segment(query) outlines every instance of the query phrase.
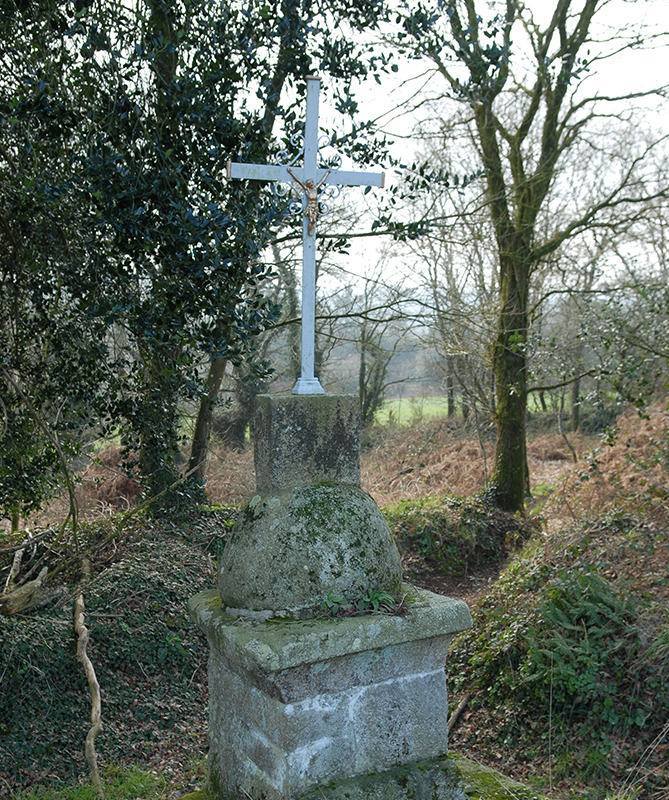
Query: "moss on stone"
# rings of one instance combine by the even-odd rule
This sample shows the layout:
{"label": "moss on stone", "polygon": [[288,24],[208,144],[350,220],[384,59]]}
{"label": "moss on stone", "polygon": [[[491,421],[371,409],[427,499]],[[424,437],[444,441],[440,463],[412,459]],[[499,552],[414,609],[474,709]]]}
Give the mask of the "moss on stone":
{"label": "moss on stone", "polygon": [[181,796],[180,800],[212,800],[212,795],[206,790],[202,789],[191,792],[185,795]]}
{"label": "moss on stone", "polygon": [[462,775],[468,800],[539,800],[545,796],[534,791],[525,785],[514,780],[493,769],[458,754],[450,753],[450,756]]}
{"label": "moss on stone", "polygon": [[[450,752],[447,756],[429,761],[400,766],[383,773],[371,773],[353,778],[321,785],[300,796],[297,800],[545,800],[544,796],[493,769],[482,765],[459,754]],[[220,787],[216,777],[215,763],[210,769],[210,784],[206,789],[186,795],[182,800],[241,800],[241,798],[219,793]],[[262,795],[252,794],[254,800],[262,800]]]}
{"label": "moss on stone", "polygon": [[395,596],[401,589],[401,565],[399,555],[387,522],[371,497],[357,486],[322,482],[314,485],[296,487],[272,496],[255,495],[247,505],[234,529],[222,557],[218,583],[223,603],[228,607],[258,611],[266,610],[295,612],[307,609],[317,610],[328,592],[350,598],[360,597],[371,588],[379,588]]}
{"label": "moss on stone", "polygon": [[320,786],[300,796],[297,800],[465,800],[465,791],[461,776],[456,766],[448,756],[424,762],[398,766],[383,772],[362,775]]}

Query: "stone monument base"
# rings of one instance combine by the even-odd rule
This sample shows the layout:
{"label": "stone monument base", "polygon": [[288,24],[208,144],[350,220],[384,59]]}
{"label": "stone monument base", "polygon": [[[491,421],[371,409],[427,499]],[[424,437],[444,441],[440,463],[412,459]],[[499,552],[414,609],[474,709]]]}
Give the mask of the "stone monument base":
{"label": "stone monument base", "polygon": [[321,786],[301,796],[297,800],[468,800],[462,775],[456,763],[448,755],[440,758],[392,768],[384,772],[369,774]]}
{"label": "stone monument base", "polygon": [[189,601],[190,614],[207,636],[210,648],[209,677],[209,780],[214,796],[222,800],[292,800],[303,797],[350,798],[461,800],[464,791],[448,759],[441,759],[447,750],[447,696],[444,668],[449,643],[455,634],[472,626],[467,604],[404,585],[410,609],[406,616],[375,615],[295,621],[276,619],[260,622],[229,617],[216,590],[200,593]]}

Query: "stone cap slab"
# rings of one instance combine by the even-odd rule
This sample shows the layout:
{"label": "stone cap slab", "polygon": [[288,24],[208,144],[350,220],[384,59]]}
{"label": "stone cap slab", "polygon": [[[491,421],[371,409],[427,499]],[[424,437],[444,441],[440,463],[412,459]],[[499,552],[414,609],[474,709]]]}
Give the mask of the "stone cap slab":
{"label": "stone cap slab", "polygon": [[360,405],[358,395],[259,395],[256,399],[254,423],[254,459],[258,494],[271,494],[294,487],[325,482],[360,485]]}
{"label": "stone cap slab", "polygon": [[208,638],[210,645],[215,647],[230,661],[254,674],[270,674],[312,663],[322,662],[348,655],[440,636],[454,635],[471,627],[472,619],[467,603],[404,584],[403,588],[412,599],[409,614],[403,617],[380,614],[355,617],[304,620],[295,622],[272,620],[254,625],[233,620],[224,613],[219,592],[214,589],[199,593],[190,599],[188,604],[190,616]]}

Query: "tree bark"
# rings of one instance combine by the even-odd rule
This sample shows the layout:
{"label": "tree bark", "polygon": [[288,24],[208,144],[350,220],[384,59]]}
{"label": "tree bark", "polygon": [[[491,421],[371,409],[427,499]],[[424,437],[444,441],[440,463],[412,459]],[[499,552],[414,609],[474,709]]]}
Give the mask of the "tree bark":
{"label": "tree bark", "polygon": [[580,378],[576,378],[571,385],[571,431],[575,433],[579,430],[580,424],[580,403],[579,399],[580,391]]}
{"label": "tree bark", "polygon": [[523,509],[529,476],[526,451],[527,367],[527,355],[526,351],[529,266],[517,254],[515,259],[508,251],[500,263],[500,306],[497,337],[494,350],[493,361],[496,389],[496,407],[495,414],[497,433],[495,464],[490,484],[491,492],[500,508],[511,511]]}
{"label": "tree bark", "polygon": [[453,375],[453,356],[446,356],[446,379],[447,401],[447,414],[448,418],[453,418],[455,415],[455,399]]}
{"label": "tree bark", "polygon": [[219,357],[212,359],[207,378],[205,392],[201,398],[192,442],[188,470],[192,475],[194,480],[203,485],[205,480],[205,472],[209,440],[214,407],[216,402],[227,363],[225,359]]}
{"label": "tree bark", "polygon": [[[535,68],[534,84],[526,87],[526,105],[519,104],[520,116],[505,120],[496,112],[506,105],[497,101],[505,92],[518,90],[507,86],[511,76],[513,28],[523,15],[524,5],[516,0],[507,0],[505,12],[496,19],[497,45],[491,50],[484,37],[490,36],[489,30],[483,31],[476,0],[447,0],[448,21],[458,58],[468,71],[466,82],[452,73],[449,62],[441,59],[438,46],[427,52],[457,98],[473,113],[475,136],[485,172],[487,204],[495,234],[499,269],[499,310],[493,357],[496,404],[497,443],[494,469],[489,489],[503,510],[523,511],[528,482],[525,434],[527,391],[528,284],[533,270],[569,237],[577,222],[568,225],[537,247],[535,243],[538,215],[550,190],[559,158],[571,146],[588,117],[571,118],[578,105],[574,102],[564,111],[578,67],[578,52],[587,41],[592,16],[601,4],[596,0],[581,0],[580,9],[572,8],[571,0],[558,0],[549,26],[540,31],[533,24],[526,26],[533,43]],[[554,72],[548,69],[549,60],[558,67]],[[537,147],[529,147],[533,135]]]}
{"label": "tree bark", "polygon": [[177,462],[179,454],[178,420],[179,376],[173,366],[179,354],[170,348],[168,352],[158,353],[150,344],[146,349],[144,357],[146,375],[141,412],[138,428],[140,436],[139,447],[139,466],[143,490],[147,497],[161,496],[157,506],[151,509],[154,513],[171,508],[176,500],[170,488],[179,480],[180,474]]}
{"label": "tree bark", "polygon": [[46,579],[48,569],[45,566],[40,572],[37,578],[28,582],[8,593],[0,595],[0,614],[7,616],[12,616],[33,607],[39,603],[42,593],[41,589],[42,585]]}
{"label": "tree bark", "polygon": [[15,582],[20,572],[21,563],[25,552],[25,548],[16,551],[14,554],[9,574],[6,581],[3,593],[6,594],[11,592],[14,588]]}

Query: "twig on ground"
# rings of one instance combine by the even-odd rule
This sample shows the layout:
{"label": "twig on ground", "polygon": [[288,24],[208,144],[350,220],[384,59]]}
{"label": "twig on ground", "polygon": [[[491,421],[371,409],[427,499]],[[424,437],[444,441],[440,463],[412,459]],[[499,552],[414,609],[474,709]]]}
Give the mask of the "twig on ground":
{"label": "twig on ground", "polygon": [[[82,663],[86,677],[88,681],[91,695],[91,727],[86,737],[85,744],[85,756],[91,775],[91,782],[99,797],[103,798],[104,794],[97,761],[97,755],[95,749],[95,740],[102,729],[100,688],[93,665],[87,653],[87,647],[89,640],[89,632],[84,623],[84,599],[82,590],[76,598],[74,609],[74,631],[78,638],[77,649],[77,658]],[[83,565],[84,578],[90,576],[90,563],[84,558]]]}
{"label": "twig on ground", "polygon": [[447,734],[450,735],[456,727],[462,714],[466,707],[471,697],[470,693],[466,693],[458,705],[448,719],[447,728]]}
{"label": "twig on ground", "polygon": [[0,548],[0,554],[15,552],[28,548],[28,545],[35,544],[50,534],[56,532],[55,528],[50,528],[42,532],[33,536],[31,534],[27,539],[20,543],[11,547],[4,548]]}
{"label": "twig on ground", "polygon": [[14,555],[10,571],[6,581],[3,593],[11,592],[14,587],[15,581],[19,574],[22,560],[25,550],[25,545],[22,549],[17,549]]}

